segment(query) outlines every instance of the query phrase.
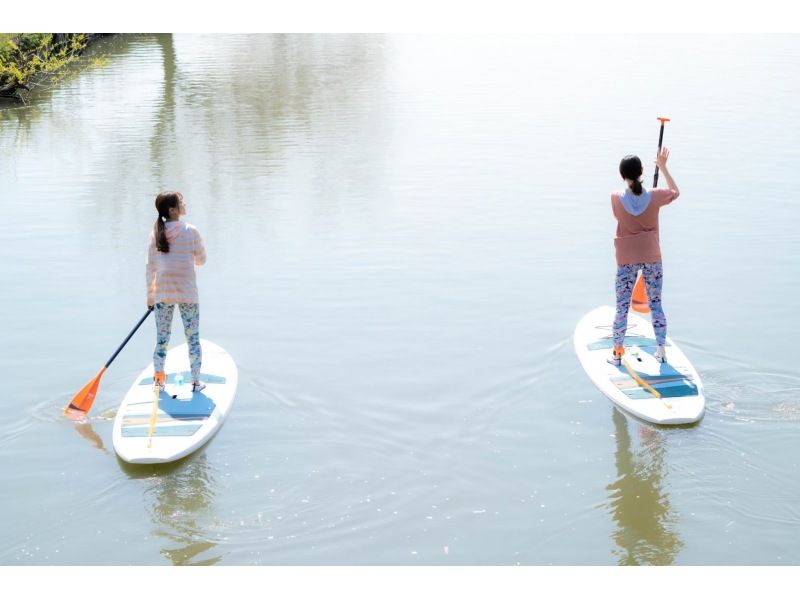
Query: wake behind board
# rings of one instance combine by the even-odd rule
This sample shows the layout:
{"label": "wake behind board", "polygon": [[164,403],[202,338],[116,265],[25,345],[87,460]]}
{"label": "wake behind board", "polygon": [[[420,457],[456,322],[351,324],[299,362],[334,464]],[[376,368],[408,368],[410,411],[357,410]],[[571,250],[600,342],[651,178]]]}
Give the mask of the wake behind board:
{"label": "wake behind board", "polygon": [[[668,336],[665,344],[667,363],[659,363],[654,356],[657,344],[651,323],[634,313],[628,314],[628,327],[624,341],[625,353],[623,357],[639,379],[631,375],[624,365],[615,366],[607,362],[613,347],[612,326],[615,315],[615,307],[603,306],[595,309],[584,316],[577,325],[574,334],[574,346],[581,364],[592,381],[615,405],[644,420],[659,424],[683,424],[696,422],[703,417],[705,406],[702,384],[698,374],[686,356]],[[640,381],[658,391],[662,398],[657,398]]]}
{"label": "wake behind board", "polygon": [[155,423],[151,435],[150,426],[154,405],[154,371],[152,363],[142,371],[124,398],[116,415],[113,428],[113,446],[119,457],[128,463],[143,464],[172,462],[188,455],[210,440],[223,424],[234,399],[238,381],[238,370],[232,358],[224,349],[207,340],[201,340],[202,354],[202,366],[201,379],[207,386],[201,391],[193,393],[187,345],[185,343],[169,350],[165,361],[166,387],[159,394]]}

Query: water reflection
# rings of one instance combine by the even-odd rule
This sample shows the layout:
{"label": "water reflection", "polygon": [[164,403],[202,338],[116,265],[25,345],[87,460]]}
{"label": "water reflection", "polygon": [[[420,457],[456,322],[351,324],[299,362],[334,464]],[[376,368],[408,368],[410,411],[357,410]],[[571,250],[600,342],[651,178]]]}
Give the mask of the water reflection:
{"label": "water reflection", "polygon": [[157,125],[150,141],[151,162],[157,178],[160,182],[159,189],[168,185],[164,178],[163,168],[168,156],[174,151],[175,127],[175,84],[177,65],[176,53],[173,41],[173,34],[155,34],[154,38],[161,51],[163,59],[163,80],[164,80],[162,101],[155,117]]}
{"label": "water reflection", "polygon": [[99,449],[108,455],[109,451],[105,447],[101,437],[93,430],[91,423],[87,420],[83,420],[75,423],[75,428],[80,435],[91,443],[93,447]]}
{"label": "water reflection", "polygon": [[172,542],[174,546],[162,548],[159,552],[174,565],[214,565],[222,559],[221,555],[212,556],[208,553],[215,548],[218,542],[212,538],[211,528],[214,518],[215,483],[207,464],[205,454],[201,453],[171,464],[157,465],[130,465],[120,460],[121,467],[133,479],[142,479],[146,481],[145,495],[154,525],[154,535]]}
{"label": "water reflection", "polygon": [[616,456],[617,480],[607,487],[609,494],[609,507],[618,529],[613,536],[618,548],[613,551],[620,565],[671,565],[683,545],[676,531],[676,516],[670,509],[669,497],[664,489],[664,477],[666,472],[664,438],[663,432],[645,424],[634,422],[629,423],[638,433],[638,440],[630,435],[628,419],[615,408],[613,414],[617,445]]}

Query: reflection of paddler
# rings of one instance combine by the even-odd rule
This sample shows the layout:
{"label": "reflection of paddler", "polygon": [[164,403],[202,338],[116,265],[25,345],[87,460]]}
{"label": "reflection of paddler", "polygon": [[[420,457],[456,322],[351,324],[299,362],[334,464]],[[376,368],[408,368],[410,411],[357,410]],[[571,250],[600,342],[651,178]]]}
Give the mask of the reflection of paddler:
{"label": "reflection of paddler", "polygon": [[617,445],[616,458],[617,480],[607,487],[610,509],[617,528],[613,537],[619,549],[615,551],[620,565],[671,565],[683,544],[675,531],[675,516],[670,510],[669,500],[662,487],[665,470],[663,436],[661,432],[643,424],[631,424],[639,427],[642,446],[638,453],[634,454],[627,418],[615,408],[613,414]]}
{"label": "reflection of paddler", "polygon": [[161,548],[159,552],[174,565],[214,565],[222,559],[221,555],[208,554],[218,543],[212,535],[210,522],[214,519],[214,480],[210,477],[205,454],[201,453],[176,462],[156,465],[132,465],[119,460],[120,466],[131,479],[145,480],[145,495],[154,525],[153,535],[167,540],[171,544]]}

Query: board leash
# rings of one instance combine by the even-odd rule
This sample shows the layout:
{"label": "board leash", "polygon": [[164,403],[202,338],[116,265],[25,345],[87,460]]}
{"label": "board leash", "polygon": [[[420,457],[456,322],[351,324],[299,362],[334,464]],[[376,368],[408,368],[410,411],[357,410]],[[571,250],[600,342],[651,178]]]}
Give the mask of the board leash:
{"label": "board leash", "polygon": [[630,375],[633,379],[657,398],[661,400],[668,409],[672,409],[672,405],[663,398],[661,394],[641,378],[633,369],[624,358],[621,358],[622,363]]}
{"label": "board leash", "polygon": [[152,445],[152,438],[156,421],[157,415],[159,398],[160,394],[160,386],[157,381],[154,385],[154,391],[153,410],[151,414],[149,425],[148,436],[148,450]]}

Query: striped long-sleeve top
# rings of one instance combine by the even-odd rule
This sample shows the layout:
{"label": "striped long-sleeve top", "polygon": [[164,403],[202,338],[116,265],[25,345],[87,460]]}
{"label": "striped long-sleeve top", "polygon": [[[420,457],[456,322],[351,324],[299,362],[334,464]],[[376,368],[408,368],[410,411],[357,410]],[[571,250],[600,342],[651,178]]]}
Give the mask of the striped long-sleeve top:
{"label": "striped long-sleeve top", "polygon": [[171,304],[180,303],[199,303],[199,298],[196,280],[195,266],[203,265],[206,261],[206,253],[201,236],[195,227],[179,220],[165,223],[167,237],[169,244],[169,253],[158,252],[154,232],[150,233],[146,271],[147,293],[148,304],[161,303]]}
{"label": "striped long-sleeve top", "polygon": [[643,210],[634,215],[625,206],[624,198],[634,196],[630,190],[623,192],[614,192],[611,197],[612,211],[618,222],[615,239],[617,265],[662,261],[659,238],[659,212],[660,208],[672,202],[677,196],[677,192],[671,189],[663,188],[644,189],[641,197]]}

